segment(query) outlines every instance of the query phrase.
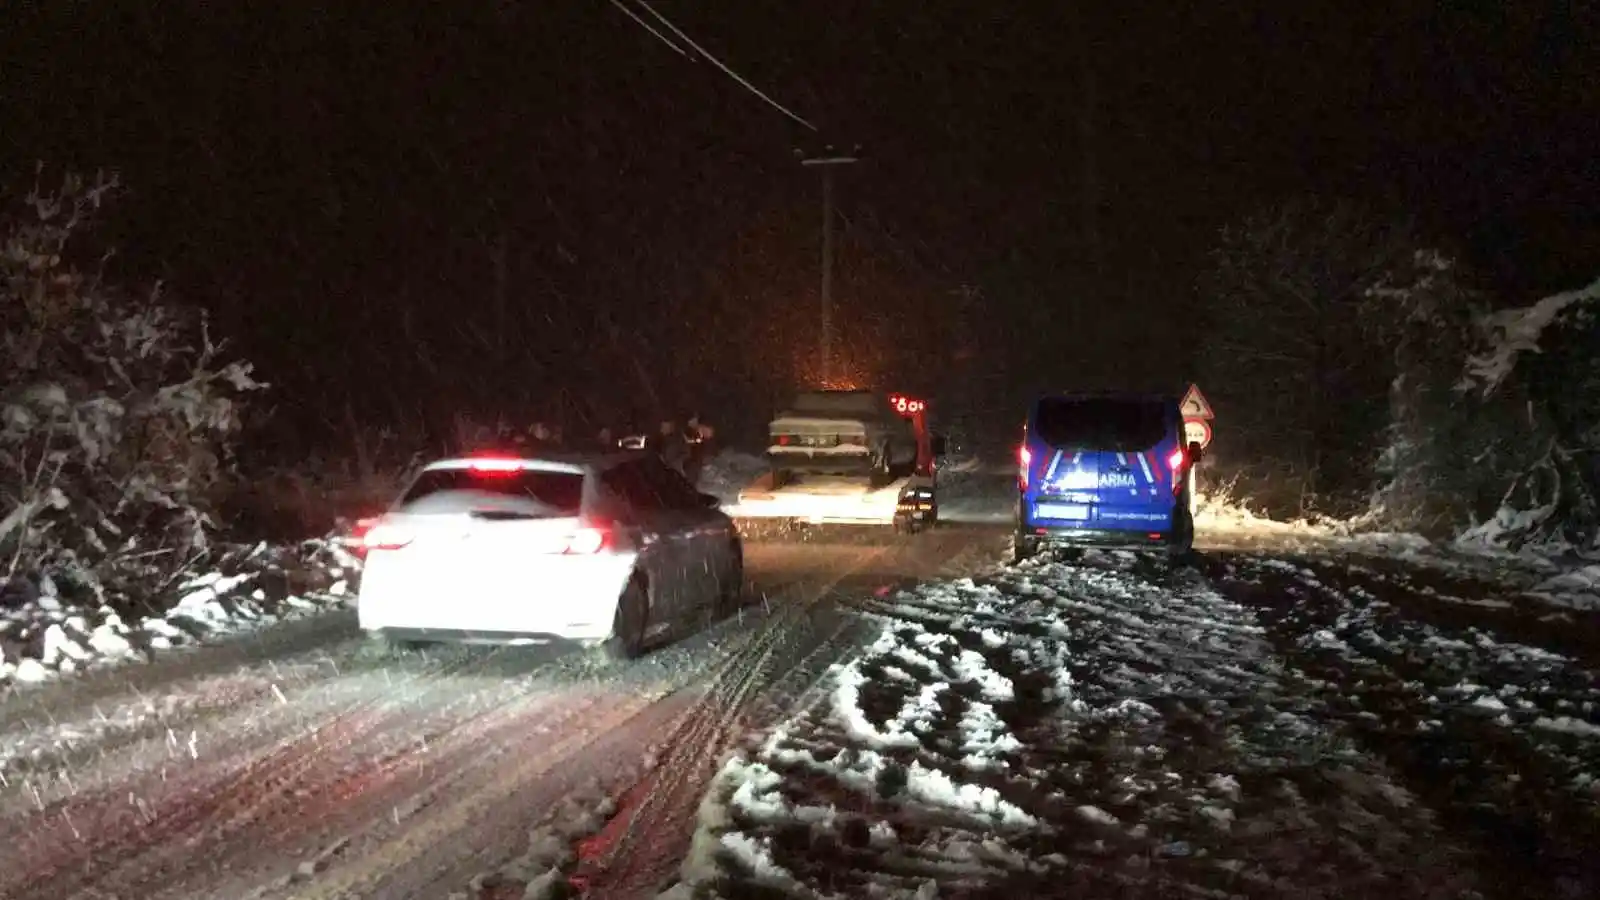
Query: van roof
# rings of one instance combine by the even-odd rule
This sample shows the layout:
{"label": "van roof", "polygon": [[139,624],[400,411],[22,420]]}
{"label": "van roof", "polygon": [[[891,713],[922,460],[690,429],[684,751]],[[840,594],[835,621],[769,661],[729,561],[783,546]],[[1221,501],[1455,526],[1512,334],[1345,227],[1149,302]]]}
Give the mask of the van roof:
{"label": "van roof", "polygon": [[1180,399],[1179,395],[1165,392],[1147,392],[1112,390],[1083,390],[1071,391],[1046,392],[1039,394],[1036,400],[1051,399],[1083,400],[1092,399],[1118,399],[1134,401],[1140,400],[1178,403]]}

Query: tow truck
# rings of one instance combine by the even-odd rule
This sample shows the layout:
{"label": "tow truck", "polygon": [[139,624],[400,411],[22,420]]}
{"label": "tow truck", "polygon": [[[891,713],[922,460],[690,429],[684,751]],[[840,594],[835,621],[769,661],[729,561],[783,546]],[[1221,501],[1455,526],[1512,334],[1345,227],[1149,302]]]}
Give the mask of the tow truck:
{"label": "tow truck", "polygon": [[898,532],[915,533],[936,525],[938,516],[937,487],[937,461],[944,453],[945,437],[930,432],[927,401],[896,392],[887,396],[892,411],[909,422],[915,435],[916,453],[909,472],[885,481],[872,473],[844,474],[783,473],[775,466],[739,492],[737,503],[724,511],[735,518],[786,521],[793,524],[820,525],[890,525]]}

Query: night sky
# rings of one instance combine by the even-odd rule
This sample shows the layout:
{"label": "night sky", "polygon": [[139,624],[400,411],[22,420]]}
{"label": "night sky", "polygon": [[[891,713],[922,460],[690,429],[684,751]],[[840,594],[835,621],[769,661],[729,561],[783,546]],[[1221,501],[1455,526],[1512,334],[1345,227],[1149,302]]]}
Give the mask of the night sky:
{"label": "night sky", "polygon": [[1070,4],[812,0],[659,0],[654,7],[764,91],[822,128],[811,135],[706,63],[679,56],[604,0],[422,3],[58,2],[9,4],[0,45],[0,177],[11,191],[31,180],[33,163],[119,170],[130,190],[109,229],[128,281],[166,277],[178,297],[212,308],[306,420],[381,422],[388,416],[576,404],[612,415],[642,415],[655,407],[762,408],[806,370],[817,297],[820,183],[794,160],[795,147],[862,144],[864,161],[839,176],[841,252],[837,291],[848,354],[864,378],[955,394],[991,383],[998,394],[1067,382],[1145,383],[1181,380],[1195,336],[1184,329],[1197,264],[1220,225],[1263,204],[1310,193],[1354,198],[1415,216],[1444,242],[1462,249],[1505,303],[1588,282],[1600,267],[1600,180],[1593,161],[1600,118],[1600,5],[1576,1],[1371,4],[1380,14],[1353,15],[1351,4],[1259,2]]}

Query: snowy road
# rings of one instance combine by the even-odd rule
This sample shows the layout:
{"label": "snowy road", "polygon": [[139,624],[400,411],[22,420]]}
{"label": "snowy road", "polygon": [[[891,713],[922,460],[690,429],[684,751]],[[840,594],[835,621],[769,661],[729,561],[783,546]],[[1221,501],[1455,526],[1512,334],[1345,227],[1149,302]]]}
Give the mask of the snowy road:
{"label": "snowy road", "polygon": [[718,774],[675,900],[722,896],[931,898],[1037,896],[1348,898],[1600,897],[1600,616],[1554,607],[1455,567],[1348,554],[1294,554],[1260,549],[1210,552],[1193,568],[1171,569],[1158,555],[1121,552],[1072,553],[876,598],[868,605],[879,635],[789,718],[754,736]]}
{"label": "snowy road", "polygon": [[741,614],[625,667],[607,667],[584,655],[524,650],[443,650],[395,661],[362,645],[347,614],[295,622],[267,634],[173,656],[146,666],[97,673],[17,694],[0,707],[0,897],[29,898],[519,897],[553,866],[598,897],[650,896],[687,851],[696,811],[726,747],[748,729],[776,720],[826,667],[873,636],[845,607],[922,579],[971,572],[1000,554],[1005,536],[993,529],[955,528],[911,539],[818,539],[747,547],[753,599]]}

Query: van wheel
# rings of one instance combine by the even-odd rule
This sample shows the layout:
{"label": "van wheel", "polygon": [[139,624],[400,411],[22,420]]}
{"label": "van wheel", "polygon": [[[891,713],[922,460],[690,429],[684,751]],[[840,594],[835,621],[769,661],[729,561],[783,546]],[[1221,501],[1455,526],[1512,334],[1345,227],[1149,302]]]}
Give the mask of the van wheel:
{"label": "van wheel", "polygon": [[1015,537],[1012,561],[1018,563],[1031,558],[1038,553],[1038,539],[1019,534]]}
{"label": "van wheel", "polygon": [[635,575],[629,582],[619,598],[611,635],[602,646],[603,655],[614,661],[625,661],[634,659],[643,654],[648,617],[648,589],[643,577]]}
{"label": "van wheel", "polygon": [[1180,515],[1179,527],[1168,546],[1168,552],[1169,560],[1179,563],[1186,562],[1192,558],[1195,533],[1194,519],[1186,507],[1182,507]]}

